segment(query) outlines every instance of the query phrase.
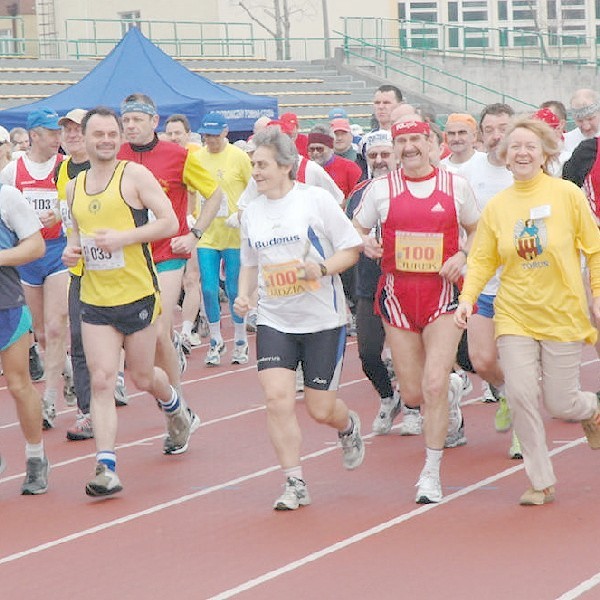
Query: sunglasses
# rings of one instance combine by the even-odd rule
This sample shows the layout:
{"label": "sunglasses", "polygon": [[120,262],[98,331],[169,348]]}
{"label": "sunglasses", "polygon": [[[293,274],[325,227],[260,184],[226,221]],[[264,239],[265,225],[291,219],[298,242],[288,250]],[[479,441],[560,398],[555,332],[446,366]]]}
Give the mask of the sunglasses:
{"label": "sunglasses", "polygon": [[311,146],[309,147],[308,148],[308,152],[311,153],[323,153],[325,150],[325,146]]}
{"label": "sunglasses", "polygon": [[392,153],[392,151],[372,151],[374,152],[369,152],[367,153],[367,157],[372,160],[376,159],[378,155],[379,156],[385,160],[391,157]]}

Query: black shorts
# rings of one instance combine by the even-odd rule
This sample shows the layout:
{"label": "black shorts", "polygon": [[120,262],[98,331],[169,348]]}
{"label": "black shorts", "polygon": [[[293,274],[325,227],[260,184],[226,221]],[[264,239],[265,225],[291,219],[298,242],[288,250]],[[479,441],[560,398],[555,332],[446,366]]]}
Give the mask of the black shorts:
{"label": "black shorts", "polygon": [[281,332],[273,328],[263,325],[258,325],[256,341],[257,355],[257,366],[259,371],[271,368],[282,368],[295,370],[300,362],[303,366],[305,387],[320,390],[337,390],[339,386],[345,349],[346,337],[345,326],[313,333],[294,334]]}
{"label": "black shorts", "polygon": [[157,296],[153,294],[136,301],[128,304],[109,307],[105,307],[86,304],[82,302],[81,316],[82,322],[95,325],[104,325],[111,326],[124,335],[130,335],[139,331],[151,325],[156,319],[160,313],[160,303]]}

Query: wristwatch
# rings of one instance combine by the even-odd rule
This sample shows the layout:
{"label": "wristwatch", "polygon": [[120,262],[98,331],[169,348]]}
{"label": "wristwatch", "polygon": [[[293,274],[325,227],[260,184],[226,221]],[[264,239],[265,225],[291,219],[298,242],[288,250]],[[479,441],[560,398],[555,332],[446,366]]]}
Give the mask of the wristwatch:
{"label": "wristwatch", "polygon": [[325,264],[323,263],[319,263],[319,266],[322,278],[328,274],[328,270]]}
{"label": "wristwatch", "polygon": [[200,229],[196,228],[191,228],[190,231],[199,241],[203,235],[204,232]]}

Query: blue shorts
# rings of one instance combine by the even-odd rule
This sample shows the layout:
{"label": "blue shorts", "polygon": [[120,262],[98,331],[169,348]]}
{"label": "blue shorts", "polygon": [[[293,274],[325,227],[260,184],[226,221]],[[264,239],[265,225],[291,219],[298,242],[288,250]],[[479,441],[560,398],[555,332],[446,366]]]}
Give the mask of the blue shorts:
{"label": "blue shorts", "polygon": [[66,237],[61,237],[55,239],[45,240],[46,250],[44,255],[40,258],[21,266],[17,267],[22,282],[33,287],[39,287],[43,285],[46,278],[55,274],[67,271],[67,268],[62,261],[62,253],[66,245]]}
{"label": "blue shorts", "polygon": [[0,351],[4,351],[20,339],[21,337],[29,332],[32,326],[32,317],[28,307],[26,305],[18,307],[0,310]]}
{"label": "blue shorts", "polygon": [[494,308],[495,295],[481,294],[477,300],[477,314],[484,317],[491,319],[493,318],[495,313]]}
{"label": "blue shorts", "polygon": [[294,370],[302,363],[305,387],[318,390],[337,390],[339,386],[346,341],[346,331],[345,326],[313,333],[294,334],[281,332],[265,325],[258,325],[256,342],[257,352],[257,366],[259,371],[271,368],[284,368]]}
{"label": "blue shorts", "polygon": [[173,258],[162,261],[156,264],[157,273],[165,272],[169,271],[173,271],[184,268],[187,262],[187,259]]}

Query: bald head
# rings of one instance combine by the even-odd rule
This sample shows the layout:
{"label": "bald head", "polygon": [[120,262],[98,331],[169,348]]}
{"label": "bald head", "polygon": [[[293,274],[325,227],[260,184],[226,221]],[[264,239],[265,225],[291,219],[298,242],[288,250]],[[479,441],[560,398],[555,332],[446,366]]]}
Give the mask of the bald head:
{"label": "bald head", "polygon": [[583,88],[575,91],[571,98],[570,105],[574,122],[580,130],[584,138],[592,138],[596,136],[600,130],[600,96],[596,91],[589,89]]}

